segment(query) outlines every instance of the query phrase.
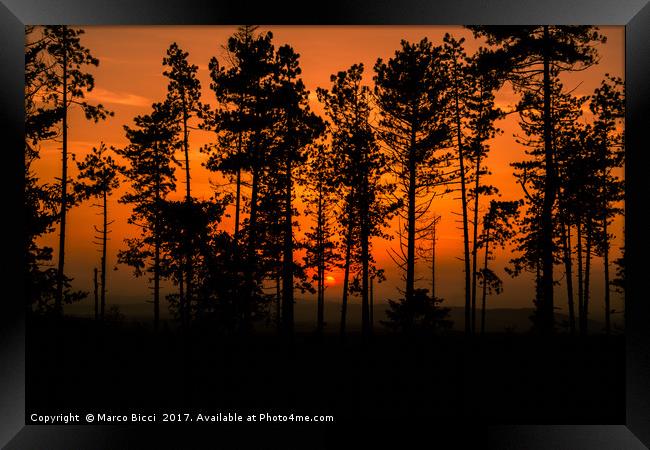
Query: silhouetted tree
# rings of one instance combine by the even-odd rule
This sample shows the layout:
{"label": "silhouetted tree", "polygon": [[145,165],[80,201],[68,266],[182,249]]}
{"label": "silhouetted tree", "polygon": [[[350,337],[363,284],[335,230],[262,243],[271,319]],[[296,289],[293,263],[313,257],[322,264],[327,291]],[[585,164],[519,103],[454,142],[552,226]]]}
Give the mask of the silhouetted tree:
{"label": "silhouetted tree", "polygon": [[477,275],[482,289],[481,316],[481,323],[480,330],[481,334],[485,334],[485,325],[486,303],[487,295],[494,293],[498,294],[502,292],[502,281],[494,271],[488,267],[488,261],[493,258],[495,248],[499,247],[503,249],[515,235],[515,228],[516,220],[519,214],[519,206],[523,203],[520,201],[499,201],[491,200],[489,208],[483,218],[482,228],[482,232],[476,244],[477,249],[484,248],[484,263]]}
{"label": "silhouetted tree", "polygon": [[416,240],[419,234],[428,233],[428,228],[417,229],[416,222],[426,214],[431,203],[434,189],[444,184],[448,175],[443,172],[441,165],[449,166],[449,154],[442,154],[441,150],[449,145],[450,131],[445,115],[448,110],[448,81],[441,47],[434,47],[426,38],[417,43],[401,42],[401,47],[386,63],[380,58],[375,65],[375,95],[380,117],[378,135],[386,148],[391,170],[397,182],[394,192],[396,200],[404,206],[405,211],[399,212],[400,224],[398,235],[400,239],[399,251],[391,254],[405,274],[405,302],[410,303],[414,295],[415,281]]}
{"label": "silhouetted tree", "polygon": [[62,25],[55,26],[46,26],[43,31],[48,59],[47,63],[50,67],[46,88],[41,95],[48,101],[56,105],[57,110],[60,114],[56,120],[61,125],[62,159],[62,166],[60,182],[60,202],[58,264],[57,284],[55,302],[55,308],[58,313],[62,313],[62,305],[65,280],[64,270],[65,260],[66,219],[68,210],[74,203],[74,199],[68,191],[68,112],[74,105],[81,108],[86,119],[96,122],[114,114],[106,109],[100,104],[92,105],[84,100],[85,93],[92,91],[94,87],[94,76],[86,71],[89,66],[99,66],[99,60],[91,55],[90,51],[81,44],[80,37],[85,31]]}
{"label": "silhouetted tree", "polygon": [[[270,295],[275,303],[275,324],[279,335],[285,331],[282,321],[282,294],[283,260],[285,229],[285,217],[284,206],[286,182],[282,171],[277,166],[274,171],[263,177],[259,185],[258,204],[259,214],[257,222],[257,231],[259,238],[258,260],[260,276],[266,279],[267,283],[262,283],[262,287],[265,292],[272,291]],[[277,160],[280,165],[283,161]],[[292,214],[298,212],[294,210]]]}
{"label": "silhouetted tree", "polygon": [[553,152],[553,142],[551,112],[553,76],[565,71],[582,70],[597,62],[597,53],[594,44],[605,42],[605,37],[598,33],[598,28],[590,26],[513,26],[509,27],[487,26],[470,26],[476,37],[485,37],[489,45],[496,46],[488,57],[494,62],[501,65],[509,73],[508,77],[517,92],[539,92],[542,99],[542,106],[540,110],[542,115],[544,160],[542,168],[544,180],[539,219],[539,245],[541,252],[541,283],[538,296],[539,326],[543,333],[552,332],[554,328],[553,273],[554,261],[553,248],[554,225],[553,214],[557,191],[557,178]]}
{"label": "silhouetted tree", "polygon": [[302,194],[302,198],[305,205],[305,214],[312,218],[313,224],[305,234],[305,266],[315,270],[313,277],[317,284],[317,332],[322,332],[325,326],[324,318],[325,284],[326,273],[336,266],[340,261],[340,255],[337,251],[335,240],[334,219],[334,213],[337,201],[336,168],[331,153],[331,146],[320,143],[311,147],[307,164],[303,169],[303,174],[300,180],[304,187]]}
{"label": "silhouetted tree", "polygon": [[463,237],[463,254],[465,286],[465,332],[469,334],[473,331],[472,318],[471,289],[470,252],[468,214],[467,185],[469,181],[466,166],[468,156],[466,150],[467,144],[463,136],[463,121],[469,115],[467,99],[470,95],[471,87],[468,72],[467,56],[462,46],[464,39],[457,40],[446,34],[444,38],[444,48],[445,56],[448,61],[450,82],[449,88],[451,97],[449,113],[451,114],[450,121],[453,132],[453,141],[457,150],[461,198],[461,209]]}
{"label": "silhouetted tree", "polygon": [[[284,45],[277,49],[275,57],[274,95],[275,123],[273,127],[276,139],[271,151],[269,164],[277,168],[282,181],[282,227],[283,231],[282,272],[282,322],[284,334],[293,334],[294,318],[294,279],[297,264],[294,260],[294,205],[293,207],[295,176],[295,168],[305,163],[307,156],[307,148],[322,134],[324,127],[322,120],[310,111],[308,98],[309,94],[300,78],[299,56],[289,45]],[[268,176],[273,176],[275,171],[271,170]]]}
{"label": "silhouetted tree", "polygon": [[435,298],[436,286],[436,246],[438,238],[437,232],[438,226],[442,218],[441,216],[434,213],[429,228],[429,235],[424,237],[423,240],[430,242],[430,246],[418,246],[417,250],[418,256],[422,257],[426,261],[431,261],[431,296]]}
{"label": "silhouetted tree", "polygon": [[[574,294],[574,285],[573,252],[572,241],[573,229],[576,225],[576,216],[574,208],[576,199],[574,193],[578,192],[576,184],[576,178],[572,172],[572,162],[581,152],[577,137],[581,134],[578,132],[579,126],[571,125],[556,135],[556,159],[558,179],[563,181],[559,184],[558,195],[558,210],[562,252],[562,259],[564,264],[565,284],[567,291],[567,297],[569,321],[569,330],[572,335],[576,332],[576,320]],[[577,276],[582,277],[581,269]],[[582,286],[580,282],[579,287],[581,293]],[[580,302],[583,297],[580,295]],[[578,261],[581,265],[582,260]]]}
{"label": "silhouetted tree", "polygon": [[495,91],[502,85],[502,79],[498,71],[483,62],[482,56],[485,52],[484,48],[480,50],[470,58],[468,70],[472,89],[468,100],[469,112],[467,146],[468,154],[473,165],[473,179],[474,185],[468,192],[468,198],[473,201],[473,212],[472,227],[473,231],[472,250],[472,332],[476,332],[476,316],[478,264],[478,249],[480,197],[493,195],[498,192],[497,188],[481,181],[483,176],[490,174],[486,162],[490,149],[489,141],[502,131],[495,126],[496,121],[504,117],[504,112],[495,105]]}
{"label": "silhouetted tree", "polygon": [[438,334],[450,329],[453,323],[447,319],[451,309],[439,306],[443,299],[428,297],[428,289],[415,289],[414,293],[410,300],[404,298],[397,302],[392,300],[388,300],[389,308],[385,311],[388,317],[388,321],[382,321],[382,324],[393,330],[408,335],[433,335]]}
{"label": "silhouetted tree", "polygon": [[[558,259],[558,241],[561,237],[562,221],[567,221],[569,216],[577,214],[577,209],[582,207],[589,193],[582,192],[581,183],[586,182],[579,174],[589,175],[589,168],[580,162],[585,144],[581,139],[579,120],[586,97],[576,97],[564,91],[563,85],[554,77],[552,83],[550,110],[548,116],[544,113],[545,104],[543,92],[525,92],[517,106],[523,135],[516,137],[517,142],[525,146],[528,159],[511,164],[515,169],[515,176],[522,187],[527,205],[526,213],[520,221],[520,236],[515,240],[521,256],[512,259],[513,268],[510,274],[517,275],[524,270],[535,273],[536,294],[534,301],[536,309],[532,319],[537,330],[543,333],[548,332],[548,318],[545,314],[544,276],[544,258],[548,250],[542,232],[542,227],[547,184],[547,167],[545,131],[550,126],[553,148],[554,193],[554,208],[552,212],[553,231],[550,250],[553,264],[561,260],[565,261],[565,272],[570,273],[566,252]],[[569,295],[569,312],[571,317],[572,301]]]}
{"label": "silhouetted tree", "polygon": [[79,173],[74,186],[74,191],[81,200],[92,199],[99,200],[102,213],[102,228],[93,227],[99,235],[101,251],[101,282],[100,305],[100,317],[102,321],[105,317],[106,291],[107,242],[109,232],[109,225],[114,222],[108,220],[108,198],[119,186],[119,172],[125,170],[109,155],[106,145],[102,142],[98,148],[93,148],[91,153],[86,156],[83,161],[77,162]]}
{"label": "silhouetted tree", "polygon": [[275,52],[272,42],[273,33],[255,34],[255,27],[246,26],[239,29],[228,41],[226,48],[229,67],[220,64],[216,58],[212,58],[209,65],[212,80],[211,89],[215,92],[219,105],[211,120],[206,120],[204,126],[212,129],[218,133],[218,145],[206,150],[211,153],[206,166],[211,170],[216,170],[236,176],[237,193],[235,199],[235,243],[239,245],[240,231],[240,200],[241,178],[243,171],[250,174],[250,194],[248,204],[248,217],[245,225],[247,237],[241,265],[244,275],[246,290],[237,296],[240,300],[239,309],[243,318],[241,331],[246,331],[250,326],[253,303],[260,288],[260,274],[257,259],[261,236],[258,231],[260,183],[270,161],[268,150],[272,146],[274,137],[273,125],[275,117],[273,109],[274,96]]}
{"label": "silhouetted tree", "polygon": [[[462,225],[463,235],[463,259],[465,271],[465,308],[466,332],[474,333],[476,329],[476,280],[477,258],[476,245],[478,234],[478,220],[479,198],[481,194],[492,194],[496,191],[494,187],[480,184],[481,175],[487,173],[487,169],[481,167],[489,151],[486,141],[494,137],[497,131],[493,123],[504,115],[494,104],[494,91],[499,88],[502,82],[497,71],[484,62],[485,50],[479,50],[474,57],[467,56],[463,46],[464,39],[457,40],[447,33],[444,38],[444,50],[450,78],[450,120],[454,144],[458,157]],[[473,199],[474,219],[469,219],[469,203]],[[470,253],[470,238],[469,231],[470,221],[473,225],[472,249]]]}
{"label": "silhouetted tree", "polygon": [[150,114],[134,117],[135,127],[125,126],[126,136],[130,143],[127,147],[115,151],[128,163],[123,173],[130,184],[131,190],[123,195],[119,202],[134,205],[128,223],[135,225],[141,229],[140,236],[125,240],[127,248],[118,253],[118,262],[132,266],[137,277],[151,272],[153,280],[154,327],[157,331],[159,325],[161,265],[161,210],[167,194],[176,188],[175,169],[173,155],[180,145],[177,139],[179,127],[174,115],[164,103],[154,103]]}
{"label": "silhouetted tree", "polygon": [[362,305],[362,332],[367,337],[370,333],[370,318],[369,285],[372,268],[371,239],[376,236],[386,236],[382,230],[398,205],[386,200],[391,187],[381,180],[387,169],[387,160],[377,144],[374,131],[370,123],[371,105],[371,91],[369,87],[362,84],[364,66],[357,63],[345,71],[338,72],[330,77],[332,84],[331,90],[318,89],[319,100],[324,103],[326,115],[329,120],[332,140],[332,158],[337,171],[337,180],[345,194],[345,216],[342,216],[342,223],[345,230],[344,242],[345,248],[345,269],[343,292],[341,330],[345,331],[348,287],[352,257],[355,244],[358,245],[358,259],[360,267],[360,290]]}
{"label": "silhouetted tree", "polygon": [[194,317],[195,326],[201,327],[206,326],[209,330],[229,334],[234,334],[240,332],[242,325],[242,316],[238,307],[238,295],[243,291],[244,283],[238,266],[239,262],[236,244],[232,236],[224,231],[211,232],[207,240],[201,242],[197,250],[198,255],[201,259],[201,264],[196,265],[195,275],[196,297]]}
{"label": "silhouetted tree", "polygon": [[[201,93],[201,86],[197,76],[198,66],[188,63],[189,53],[185,52],[174,41],[168,49],[166,56],[163,60],[163,66],[168,67],[162,74],[169,78],[167,100],[170,110],[176,113],[182,135],[182,149],[184,153],[185,185],[185,201],[189,210],[192,198],[191,193],[191,180],[189,150],[189,134],[191,127],[190,121],[198,116],[203,117],[206,109],[200,101]],[[189,312],[193,298],[192,285],[192,250],[190,242],[195,239],[189,235],[188,228],[184,227],[179,230],[185,237],[185,266],[183,271],[185,275],[185,298],[180,299],[182,322],[185,326],[189,325]]]}
{"label": "silhouetted tree", "polygon": [[[56,138],[61,134],[56,124],[60,121],[61,113],[60,107],[51,96],[44,94],[53,89],[52,83],[55,78],[47,50],[49,41],[44,37],[42,27],[26,26],[25,57],[25,151],[24,218],[23,223],[25,256],[26,254],[25,290],[28,303],[32,308],[42,311],[53,310],[56,296],[57,270],[47,266],[52,259],[53,248],[38,244],[38,238],[55,230],[55,225],[59,217],[60,187],[53,183],[48,183],[40,180],[31,165],[40,158],[40,147],[42,143]],[[64,282],[69,289],[69,279],[65,278]],[[69,297],[69,291],[64,291],[64,297]]]}
{"label": "silhouetted tree", "polygon": [[623,199],[624,189],[623,181],[612,171],[623,166],[624,160],[624,153],[622,123],[624,119],[624,84],[621,78],[608,76],[595,91],[588,106],[595,117],[593,128],[597,150],[594,155],[597,159],[600,178],[601,211],[600,216],[602,233],[601,246],[601,252],[603,257],[604,275],[605,331],[609,334],[611,330],[611,314],[609,257],[610,240],[613,236],[609,234],[609,226],[613,217],[624,212],[618,205]]}
{"label": "silhouetted tree", "polygon": [[[216,194],[210,200],[177,201],[165,200],[160,203],[158,226],[161,251],[160,272],[161,277],[172,280],[177,285],[187,282],[186,259],[189,255],[192,268],[190,283],[196,287],[195,300],[192,304],[182,304],[181,293],[167,295],[171,310],[181,322],[200,321],[203,325],[217,324],[220,331],[232,332],[239,323],[231,304],[237,298],[231,291],[240,282],[241,277],[232,274],[233,267],[224,267],[232,260],[233,254],[232,240],[226,236],[221,236],[222,232],[218,228],[226,208],[231,202],[230,195],[221,196]],[[213,283],[216,277],[225,285],[220,289]],[[180,234],[177,230],[185,230],[187,234]],[[187,247],[191,248],[191,254],[187,255]]]}
{"label": "silhouetted tree", "polygon": [[625,249],[624,246],[621,250],[622,256],[613,261],[616,268],[615,278],[611,281],[611,285],[615,287],[616,291],[620,293],[625,294],[625,258]]}
{"label": "silhouetted tree", "polygon": [[[575,332],[575,315],[573,311],[572,266],[573,253],[571,238],[575,228],[576,242],[579,328],[582,334],[586,333],[590,294],[590,276],[592,256],[599,256],[608,261],[609,235],[606,231],[611,218],[619,212],[614,203],[622,198],[622,186],[616,177],[604,177],[608,167],[614,160],[605,156],[600,124],[565,124],[556,141],[556,155],[560,177],[558,197],[559,203],[559,217],[569,303],[570,331]],[[581,108],[587,99],[583,98],[573,109]],[[605,279],[608,286],[609,273],[605,269]],[[574,121],[578,114],[576,112],[567,122]],[[605,303],[609,300],[606,292]],[[609,193],[614,194],[607,199]]]}
{"label": "silhouetted tree", "polygon": [[589,306],[591,298],[591,276],[592,256],[598,256],[598,250],[603,248],[603,241],[602,222],[598,219],[602,216],[601,181],[598,157],[600,152],[596,140],[594,129],[590,124],[581,128],[578,133],[574,164],[572,168],[573,176],[576,180],[574,186],[578,187],[574,196],[576,200],[574,210],[577,231],[579,280],[582,282],[579,291],[579,319],[581,335],[587,333]]}

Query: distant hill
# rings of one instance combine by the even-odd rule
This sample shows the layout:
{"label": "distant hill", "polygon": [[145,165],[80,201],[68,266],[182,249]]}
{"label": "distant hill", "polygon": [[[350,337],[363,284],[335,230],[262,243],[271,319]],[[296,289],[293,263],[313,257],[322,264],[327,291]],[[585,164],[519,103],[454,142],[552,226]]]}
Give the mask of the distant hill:
{"label": "distant hill", "polygon": [[[533,313],[533,308],[495,308],[486,310],[486,332],[507,332],[524,333],[530,331],[532,323],[530,318]],[[296,329],[312,330],[316,315],[316,304],[296,303]],[[325,310],[325,319],[328,324],[329,331],[338,331],[340,316],[340,303],[326,303]],[[361,325],[361,306],[357,301],[348,305],[348,330],[360,331]],[[464,330],[464,307],[450,307],[450,318],[453,322],[453,330],[458,331]],[[374,316],[375,326],[383,328],[379,322],[386,319],[387,304],[382,303],[375,305]],[[568,326],[568,315],[556,313],[555,317],[558,327]],[[604,323],[596,320],[589,320],[588,327],[592,331],[604,329]],[[480,329],[480,309],[477,313],[477,329]],[[310,316],[314,318],[309,320],[304,319]]]}
{"label": "distant hill", "polygon": [[[531,317],[534,308],[496,308],[486,310],[486,332],[504,332],[525,333],[531,330]],[[296,331],[308,332],[313,330],[316,322],[316,302],[312,300],[298,299],[295,306]],[[152,316],[153,306],[148,302],[128,302],[114,304],[128,321],[149,322]],[[340,303],[332,302],[325,302],[325,313],[326,331],[332,333],[338,332],[340,316]],[[348,306],[348,330],[353,332],[361,330],[361,306],[358,300],[354,299]],[[93,317],[93,306],[87,301],[82,303],[65,306],[66,314],[83,317]],[[464,307],[451,307],[450,318],[453,322],[453,330],[458,331],[464,330]],[[386,320],[386,303],[375,304],[374,317],[375,326],[377,330],[385,329],[379,321]],[[598,332],[604,328],[604,322],[596,320],[589,320],[589,330]],[[568,322],[568,315],[557,313],[556,322],[560,328],[565,327]],[[171,318],[165,301],[161,306],[161,320],[167,320]],[[480,328],[480,309],[477,318],[477,329]],[[615,323],[614,330],[619,324]],[[109,304],[108,309],[113,305]]]}

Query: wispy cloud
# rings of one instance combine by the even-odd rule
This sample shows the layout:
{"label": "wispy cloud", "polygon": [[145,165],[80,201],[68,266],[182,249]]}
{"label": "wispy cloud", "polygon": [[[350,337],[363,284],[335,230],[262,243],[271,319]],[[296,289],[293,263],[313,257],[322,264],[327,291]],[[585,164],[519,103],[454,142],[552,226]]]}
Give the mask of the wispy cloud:
{"label": "wispy cloud", "polygon": [[139,95],[123,92],[118,92],[100,88],[96,88],[85,96],[91,100],[102,103],[111,104],[117,104],[131,106],[147,106],[151,104],[151,100]]}

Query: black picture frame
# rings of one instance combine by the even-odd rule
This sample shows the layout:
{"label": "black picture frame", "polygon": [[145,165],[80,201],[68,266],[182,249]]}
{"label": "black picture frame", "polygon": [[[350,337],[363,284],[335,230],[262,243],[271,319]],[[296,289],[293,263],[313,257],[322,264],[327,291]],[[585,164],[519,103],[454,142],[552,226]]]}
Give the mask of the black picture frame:
{"label": "black picture frame", "polygon": [[[24,24],[76,24],[80,25],[153,24],[387,24],[401,25],[504,24],[575,24],[624,25],[626,29],[626,216],[625,220],[627,269],[626,304],[626,422],[622,424],[600,424],[573,426],[499,426],[480,429],[435,430],[435,423],[421,433],[449,434],[452,442],[459,446],[469,440],[478,444],[477,448],[548,449],[642,449],[650,445],[650,330],[646,322],[650,316],[650,304],[644,294],[644,250],[650,247],[642,218],[647,189],[643,174],[650,104],[650,7],[647,0],[548,0],[543,2],[534,0],[459,0],[442,3],[421,0],[381,1],[374,0],[313,2],[253,2],[245,0],[212,1],[206,0],[113,0],[0,0],[0,77],[0,123],[2,127],[3,166],[6,197],[5,219],[10,228],[6,233],[5,257],[2,263],[5,286],[17,286],[16,295],[7,295],[2,299],[8,306],[1,318],[0,341],[0,445],[7,449],[48,448],[158,448],[153,439],[172,448],[187,448],[200,445],[193,441],[205,432],[216,443],[215,431],[195,428],[189,433],[179,427],[87,426],[63,426],[25,425],[25,346],[24,303],[20,294],[22,271],[22,245],[13,236],[22,236],[23,150]],[[371,434],[385,441],[391,430],[370,430]],[[313,435],[302,448],[316,448],[319,437]],[[228,429],[241,437],[251,436],[243,428]],[[296,429],[287,427],[279,431],[284,439]],[[264,434],[265,449],[272,442],[268,434]],[[414,437],[418,430],[403,436]]]}

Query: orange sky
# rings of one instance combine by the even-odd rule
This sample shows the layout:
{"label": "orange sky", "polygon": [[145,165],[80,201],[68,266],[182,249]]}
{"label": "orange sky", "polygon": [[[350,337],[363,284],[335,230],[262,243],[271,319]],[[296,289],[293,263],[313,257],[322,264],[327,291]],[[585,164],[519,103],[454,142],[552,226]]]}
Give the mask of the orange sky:
{"label": "orange sky", "polygon": [[[168,46],[174,41],[190,55],[190,62],[199,66],[198,76],[202,84],[204,102],[214,104],[214,96],[209,87],[208,62],[211,56],[223,56],[222,46],[237,27],[230,26],[87,26],[81,42],[100,60],[100,66],[93,70],[97,87],[88,96],[89,101],[100,102],[115,112],[115,116],[96,125],[85,121],[78,110],[70,113],[69,148],[80,159],[101,141],[117,147],[126,145],[123,124],[131,124],[134,116],[150,112],[150,104],[165,97],[167,80],[162,74],[162,59]],[[276,47],[285,43],[291,44],[299,54],[305,84],[312,93],[310,99],[315,112],[323,112],[314,95],[315,87],[329,87],[329,75],[361,61],[366,67],[366,81],[371,82],[373,65],[378,57],[389,58],[398,47],[401,39],[416,41],[425,36],[438,45],[446,32],[467,37],[466,51],[471,54],[479,45],[463,27],[417,26],[261,26],[260,31],[272,30]],[[448,305],[460,306],[463,302],[462,235],[455,213],[460,212],[460,200],[453,194],[434,202],[433,209],[443,217],[438,231],[437,262],[437,295],[443,297]],[[99,249],[91,244],[94,224],[100,224],[99,211],[87,203],[69,212],[66,263],[66,273],[73,277],[75,288],[92,291],[92,271],[99,263]],[[514,141],[513,133],[518,132],[517,117],[511,115],[497,124],[504,132],[491,143],[492,149],[487,163],[492,173],[489,182],[499,188],[504,200],[522,198],[521,188],[515,183],[509,163],[524,158],[523,148]],[[599,46],[600,63],[586,71],[564,75],[563,80],[567,88],[574,88],[577,95],[590,94],[606,73],[624,77],[624,27],[604,27],[600,29],[608,38],[607,44]],[[510,278],[502,271],[511,254],[505,250],[491,264],[504,279],[504,293],[489,299],[491,307],[531,307],[532,294],[531,277]],[[117,270],[108,272],[108,303],[146,302],[151,294],[145,278],[134,279],[128,266],[117,266]],[[211,133],[192,131],[190,160],[193,196],[208,198],[212,189],[209,182],[219,177],[200,166],[205,157],[197,149],[212,139]],[[397,245],[397,241],[388,242],[377,240],[373,242],[375,257],[381,267],[386,268],[387,282],[374,288],[377,301],[397,297],[396,287],[402,285],[399,272],[387,252],[388,247]],[[117,204],[121,189],[110,200],[109,213],[115,221],[108,251],[108,267],[116,266],[116,254],[124,239],[138,232],[127,224],[128,206]],[[43,144],[41,160],[34,166],[42,180],[51,180],[60,173],[60,143]],[[602,265],[597,259],[594,263],[593,286],[594,315],[602,315]],[[326,297],[335,302],[340,296],[340,275],[332,272]],[[497,94],[498,105],[507,110],[517,99],[507,87]],[[612,229],[617,236],[612,244],[615,259],[623,242],[621,217]],[[422,278],[421,287],[430,286],[430,267],[422,260],[416,269]],[[564,287],[557,288],[557,305],[564,309]],[[57,232],[42,240],[56,249]],[[613,308],[622,308],[621,299],[615,295]],[[184,180],[183,172],[177,171],[179,186]],[[226,219],[223,227],[232,230],[232,222]],[[556,278],[562,277],[562,269],[557,267]]]}

